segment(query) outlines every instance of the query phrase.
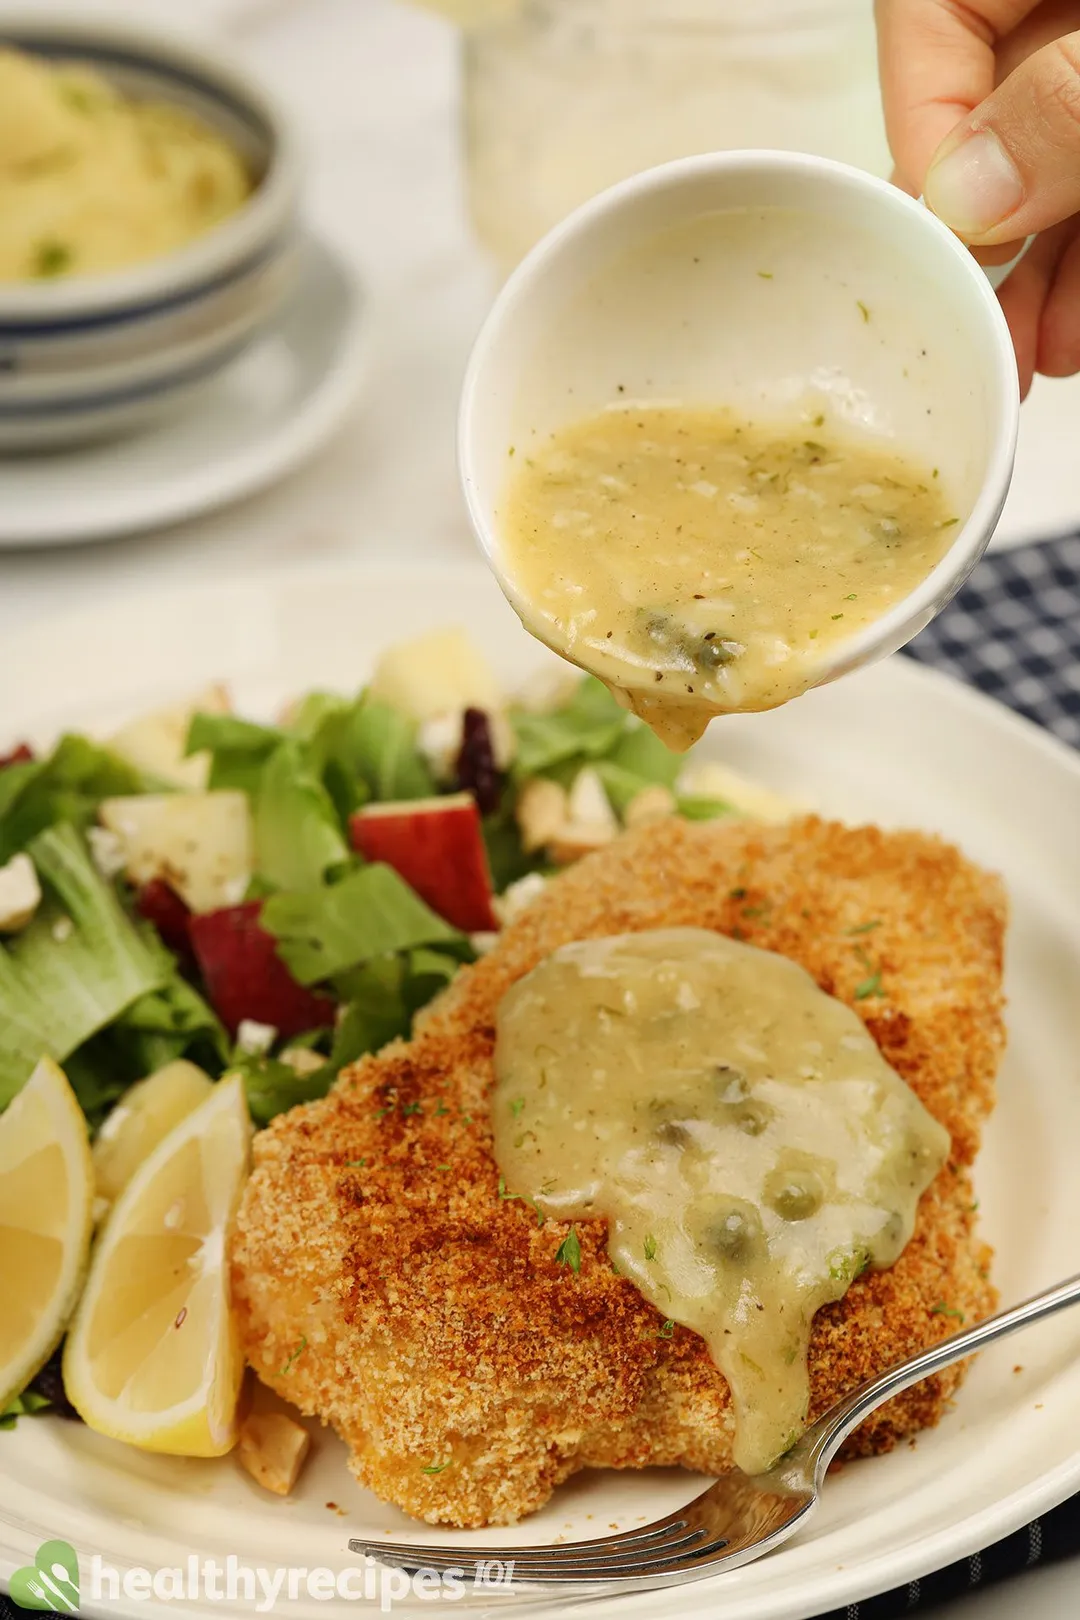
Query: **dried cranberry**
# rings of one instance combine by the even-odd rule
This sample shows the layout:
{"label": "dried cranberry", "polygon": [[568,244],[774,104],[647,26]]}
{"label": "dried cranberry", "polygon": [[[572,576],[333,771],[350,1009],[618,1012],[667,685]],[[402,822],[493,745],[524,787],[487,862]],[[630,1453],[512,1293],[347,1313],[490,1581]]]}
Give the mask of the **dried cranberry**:
{"label": "dried cranberry", "polygon": [[49,1401],[51,1414],[70,1420],[82,1421],[78,1412],[67,1398],[63,1382],[61,1367],[61,1358],[62,1352],[59,1347],[31,1381],[30,1389]]}
{"label": "dried cranberry", "polygon": [[34,752],[28,744],[20,743],[8,753],[0,756],[0,769],[19,764],[32,762],[35,757]]}
{"label": "dried cranberry", "polygon": [[482,709],[468,708],[464,713],[462,742],[456,763],[457,782],[460,788],[472,792],[482,813],[489,814],[498,809],[502,791],[502,780],[496,761],[489,717]]}

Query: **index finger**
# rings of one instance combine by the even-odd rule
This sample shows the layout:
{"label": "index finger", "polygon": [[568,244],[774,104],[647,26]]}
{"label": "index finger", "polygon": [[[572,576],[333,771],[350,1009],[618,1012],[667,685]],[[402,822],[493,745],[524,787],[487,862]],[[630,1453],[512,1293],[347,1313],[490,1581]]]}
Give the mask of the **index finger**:
{"label": "index finger", "polygon": [[995,87],[995,52],[997,43],[1034,9],[1035,0],[876,0],[879,65],[888,140],[900,177],[913,192],[919,193],[932,156],[944,139]]}

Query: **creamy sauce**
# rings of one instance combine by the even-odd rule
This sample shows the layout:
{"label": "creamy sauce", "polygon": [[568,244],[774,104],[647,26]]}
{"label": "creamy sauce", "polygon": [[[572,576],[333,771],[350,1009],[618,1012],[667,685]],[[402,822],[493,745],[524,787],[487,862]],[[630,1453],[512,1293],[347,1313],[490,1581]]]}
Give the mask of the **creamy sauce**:
{"label": "creamy sauce", "polygon": [[715,713],[772,708],[809,688],[828,650],[880,616],[926,577],[948,548],[957,521],[934,470],[911,465],[886,446],[827,430],[820,414],[793,426],[749,422],[725,410],[645,406],[609,410],[565,428],[515,461],[499,517],[509,575],[527,604],[526,627],[556,650],[601,678],[673,748],[689,747]]}
{"label": "creamy sauce", "polygon": [[117,269],[171,251],[205,232],[241,206],[253,187],[240,154],[215,131],[177,105],[124,98],[94,70],[78,64],[52,64],[11,49],[0,49],[0,281],[43,279]]}
{"label": "creamy sauce", "polygon": [[819,1306],[841,1297],[864,1266],[891,1266],[911,1237],[918,1199],[948,1156],[949,1136],[884,1060],[856,1013],[825,993],[795,963],[709,931],[685,927],[570,944],[552,954],[507,993],[499,1008],[493,1117],[496,1156],[510,1192],[535,1200],[539,1211],[564,1219],[607,1219],[609,1255],[665,1319],[701,1333],[731,1390],[736,1420],[736,1462],[750,1472],[766,1468],[791,1445],[806,1422],[809,1393],[807,1354],[812,1319]]}

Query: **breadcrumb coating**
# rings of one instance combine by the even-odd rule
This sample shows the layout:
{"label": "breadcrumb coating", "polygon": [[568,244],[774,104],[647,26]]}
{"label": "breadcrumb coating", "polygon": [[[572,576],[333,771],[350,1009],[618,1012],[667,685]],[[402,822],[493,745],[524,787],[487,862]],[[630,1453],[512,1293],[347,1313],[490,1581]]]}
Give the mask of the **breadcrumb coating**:
{"label": "breadcrumb coating", "polygon": [[[260,1379],[343,1436],[358,1481],[425,1521],[469,1527],[512,1522],[540,1507],[559,1483],[584,1466],[627,1468],[678,1464],[713,1475],[731,1467],[732,1416],[727,1386],[696,1333],[669,1327],[606,1258],[604,1221],[579,1221],[580,1272],[554,1258],[570,1227],[504,1195],[493,1155],[488,1109],[497,1004],[505,990],[553,949],[572,940],[682,924],[712,928],[797,960],[824,990],[856,1008],[885,1056],[950,1132],[953,1156],[922,1199],[915,1235],[895,1267],[865,1274],[815,1318],[810,1357],[813,1416],[863,1380],[993,1309],[988,1250],[975,1236],[969,1167],[976,1153],[1003,1045],[1001,978],[1006,905],[1000,884],[936,838],[805,819],[776,828],[743,822],[691,824],[672,818],[628,834],[563,874],[427,1012],[411,1042],[397,1042],[346,1070],[327,1099],[291,1110],[260,1134],[232,1245],[232,1281],[247,1354]],[[872,1415],[847,1442],[846,1455],[881,1452],[941,1417],[964,1372],[955,1367],[906,1392]]]}

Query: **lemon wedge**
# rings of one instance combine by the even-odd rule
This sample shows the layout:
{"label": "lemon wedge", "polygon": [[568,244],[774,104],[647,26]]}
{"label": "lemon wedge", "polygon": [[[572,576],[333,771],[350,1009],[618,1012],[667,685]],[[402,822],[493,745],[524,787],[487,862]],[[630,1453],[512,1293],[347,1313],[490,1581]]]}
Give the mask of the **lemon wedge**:
{"label": "lemon wedge", "polygon": [[226,1242],[248,1166],[251,1126],[240,1076],[217,1083],[208,1099],[172,1129],[136,1171],[107,1218],[93,1256],[89,1277],[65,1345],[63,1371],[66,1394],[91,1429],[145,1449],[189,1456],[217,1456],[229,1450],[236,1440],[237,1406],[244,1366],[237,1328],[230,1309]]}
{"label": "lemon wedge", "polygon": [[52,1060],[44,1057],[0,1119],[0,1412],[25,1387],[55,1349],[75,1303],[84,1273],[90,1240],[94,1181],[85,1117],[64,1074]]}
{"label": "lemon wedge", "polygon": [[112,1202],[117,1199],[141,1164],[172,1129],[210,1096],[213,1085],[208,1075],[196,1065],[184,1059],[176,1059],[132,1085],[109,1112],[94,1142],[92,1152],[98,1197]]}

